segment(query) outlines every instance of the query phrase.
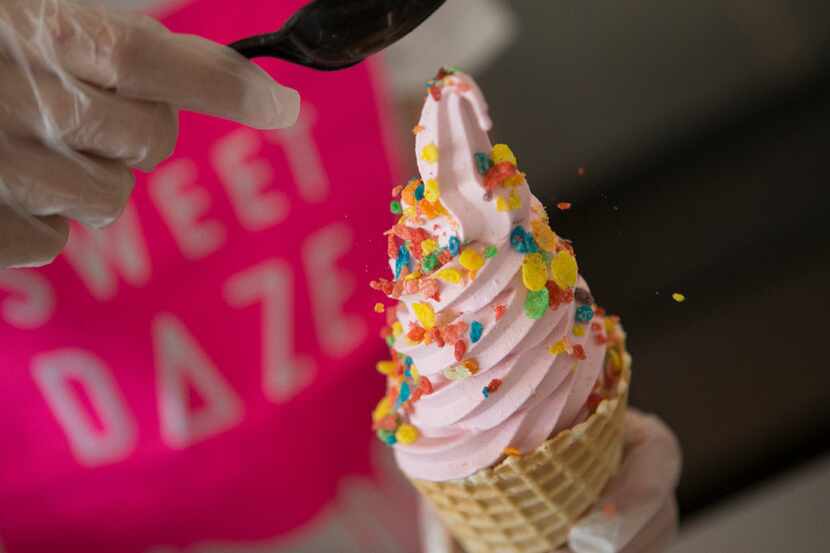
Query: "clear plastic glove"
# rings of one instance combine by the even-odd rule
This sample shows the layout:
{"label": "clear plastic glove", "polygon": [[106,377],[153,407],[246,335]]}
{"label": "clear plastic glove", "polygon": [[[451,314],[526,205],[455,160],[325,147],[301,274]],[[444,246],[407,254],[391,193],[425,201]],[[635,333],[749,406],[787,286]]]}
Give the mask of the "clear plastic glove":
{"label": "clear plastic glove", "polygon": [[1,0],[0,5],[0,219],[0,267],[35,266],[50,262],[60,252],[68,237],[68,217],[92,227],[103,227],[117,219],[130,195],[134,183],[131,167],[149,171],[172,153],[178,136],[178,109],[195,111],[236,121],[262,130],[291,126],[299,112],[299,94],[274,82],[266,73],[229,48],[195,36],[175,34],[151,18],[137,14],[81,5],[67,0]]}
{"label": "clear plastic glove", "polygon": [[[626,416],[624,460],[620,470],[609,483],[597,506],[573,527],[569,536],[569,545],[551,553],[660,553],[665,551],[674,539],[677,529],[677,507],[674,494],[681,468],[681,453],[677,440],[664,423],[654,416],[648,416],[630,408]],[[429,507],[425,503],[422,507],[422,541],[425,553],[462,553],[461,548],[451,539]]]}

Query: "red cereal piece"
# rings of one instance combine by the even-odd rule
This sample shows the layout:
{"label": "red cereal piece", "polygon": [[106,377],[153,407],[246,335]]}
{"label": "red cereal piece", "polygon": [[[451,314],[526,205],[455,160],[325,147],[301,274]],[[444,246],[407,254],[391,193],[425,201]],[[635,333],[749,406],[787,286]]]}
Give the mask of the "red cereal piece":
{"label": "red cereal piece", "polygon": [[389,234],[387,238],[387,253],[389,257],[393,259],[397,259],[399,255],[399,247],[396,239],[393,234]]}
{"label": "red cereal piece", "polygon": [[430,94],[436,102],[441,100],[441,91],[440,87],[434,85],[430,87],[429,92]]}
{"label": "red cereal piece", "polygon": [[426,330],[422,327],[417,325],[413,325],[410,329],[407,334],[407,338],[414,342],[420,342],[423,340]]}
{"label": "red cereal piece", "polygon": [[386,324],[391,327],[397,320],[397,306],[392,306],[387,308],[385,313],[386,317]]}
{"label": "red cereal piece", "polygon": [[594,337],[595,343],[599,345],[603,345],[607,343],[608,339],[606,335],[602,334],[596,334]]}
{"label": "red cereal piece", "polygon": [[412,394],[410,401],[414,403],[420,399],[424,393],[424,391],[419,387],[415,388]]}
{"label": "red cereal piece", "polygon": [[495,319],[498,320],[505,314],[507,308],[504,304],[500,304],[496,306],[495,307]]}
{"label": "red cereal piece", "polygon": [[431,330],[432,338],[435,342],[437,346],[441,348],[445,346],[445,341],[440,329],[437,327],[433,327]]}
{"label": "red cereal piece", "polygon": [[586,402],[586,405],[590,411],[594,411],[602,400],[602,396],[594,392],[592,392],[589,396]]}
{"label": "red cereal piece", "polygon": [[431,382],[428,377],[424,376],[420,376],[419,389],[422,389],[424,394],[428,395],[433,392],[433,387]]}
{"label": "red cereal piece", "polygon": [[573,355],[578,359],[581,360],[585,360],[587,356],[582,345],[578,344],[576,344],[572,346],[573,351]]}
{"label": "red cereal piece", "polygon": [[420,279],[420,293],[424,295],[425,297],[430,298],[436,301],[440,301],[440,288],[438,282],[434,279]]}
{"label": "red cereal piece", "polygon": [[502,384],[502,380],[500,379],[493,379],[488,383],[487,388],[491,394],[495,392],[499,389]]}
{"label": "red cereal piece", "polygon": [[412,404],[412,400],[411,399],[402,404],[402,406],[403,410],[408,414],[410,414],[414,413],[414,408]]}
{"label": "red cereal piece", "polygon": [[397,421],[394,415],[388,415],[382,419],[377,423],[377,427],[384,430],[394,431],[397,426]]}
{"label": "red cereal piece", "polygon": [[452,255],[448,250],[444,249],[442,249],[438,255],[438,260],[441,265],[443,265],[447,263],[452,260]]}
{"label": "red cereal piece", "polygon": [[405,294],[414,294],[418,292],[419,288],[419,283],[417,279],[412,279],[403,281],[403,286]]}
{"label": "red cereal piece", "polygon": [[467,348],[466,342],[463,340],[459,340],[455,342],[454,349],[454,356],[456,361],[461,362],[466,352]]}
{"label": "red cereal piece", "polygon": [[604,308],[597,306],[594,307],[595,315],[602,317],[606,316],[606,312]]}
{"label": "red cereal piece", "polygon": [[396,197],[400,195],[403,189],[403,185],[396,185],[396,186],[392,188],[392,192],[391,193],[393,197]]}
{"label": "red cereal piece", "polygon": [[593,321],[590,326],[591,330],[596,333],[596,332],[600,332],[602,329],[602,327],[599,322],[595,321]]}
{"label": "red cereal piece", "polygon": [[559,210],[566,211],[570,209],[571,209],[572,205],[570,202],[559,202],[558,204],[557,202],[557,207]]}

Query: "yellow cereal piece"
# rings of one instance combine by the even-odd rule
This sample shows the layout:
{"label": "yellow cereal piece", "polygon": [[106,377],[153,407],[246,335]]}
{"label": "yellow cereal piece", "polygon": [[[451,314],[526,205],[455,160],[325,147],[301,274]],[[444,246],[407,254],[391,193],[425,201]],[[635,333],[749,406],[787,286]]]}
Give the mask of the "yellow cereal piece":
{"label": "yellow cereal piece", "polygon": [[419,435],[417,428],[410,424],[406,423],[400,425],[396,431],[395,436],[397,442],[406,445],[414,443],[418,439]]}
{"label": "yellow cereal piece", "polygon": [[412,306],[417,319],[425,329],[430,329],[434,327],[435,321],[435,313],[432,307],[426,303],[414,303]]}
{"label": "yellow cereal piece", "polygon": [[613,319],[609,318],[605,318],[604,321],[604,326],[606,334],[611,335],[616,328],[616,325]]}
{"label": "yellow cereal piece", "polygon": [[445,282],[453,284],[458,284],[461,280],[461,274],[455,269],[450,268],[442,269],[435,274],[435,277]]}
{"label": "yellow cereal piece", "polygon": [[434,143],[430,143],[423,148],[421,152],[421,159],[429,163],[433,164],[437,162],[439,157],[438,148]]}
{"label": "yellow cereal piece", "polygon": [[410,373],[415,383],[417,384],[420,379],[420,375],[415,365],[413,364],[409,366]]}
{"label": "yellow cereal piece", "polygon": [[485,261],[484,257],[475,248],[468,247],[462,251],[459,257],[459,262],[462,266],[470,271],[474,272],[481,268],[484,265]]}
{"label": "yellow cereal piece", "polygon": [[436,250],[438,247],[437,241],[433,239],[426,239],[421,242],[421,250],[424,255],[428,255]]}
{"label": "yellow cereal piece", "polygon": [[680,303],[684,302],[686,298],[684,294],[677,292],[676,292],[672,294],[672,299],[677,302]]}
{"label": "yellow cereal piece", "polygon": [[548,276],[547,265],[543,256],[539,253],[531,253],[524,256],[522,267],[522,277],[524,285],[528,290],[535,291],[543,290],[548,280]]}
{"label": "yellow cereal piece", "polygon": [[557,355],[566,352],[567,348],[567,343],[563,339],[558,341],[551,346],[548,351],[553,355]]}
{"label": "yellow cereal piece", "polygon": [[502,212],[509,211],[510,207],[507,201],[501,196],[496,196],[496,207],[497,211]]}
{"label": "yellow cereal piece", "polygon": [[535,219],[531,221],[531,228],[532,234],[538,246],[544,250],[552,253],[555,251],[558,240],[557,236],[547,223],[539,219]]}
{"label": "yellow cereal piece", "polygon": [[503,186],[508,187],[517,187],[521,185],[525,182],[525,177],[523,173],[518,173],[509,177],[503,181]]}
{"label": "yellow cereal piece", "polygon": [[581,337],[585,335],[585,329],[584,325],[579,324],[575,324],[573,328],[573,332],[574,336]]}
{"label": "yellow cereal piece", "polygon": [[385,375],[389,375],[395,372],[397,368],[397,364],[391,360],[384,360],[378,362],[376,366],[378,372]]}
{"label": "yellow cereal piece", "polygon": [[433,204],[437,214],[440,215],[449,215],[448,211],[446,209],[440,201],[438,201]]}
{"label": "yellow cereal piece", "polygon": [[421,272],[417,270],[409,274],[404,277],[404,280],[412,280],[420,278],[422,276]]}
{"label": "yellow cereal piece", "polygon": [[521,199],[515,189],[509,193],[508,203],[511,210],[521,208],[522,204]]}
{"label": "yellow cereal piece", "polygon": [[440,187],[438,181],[435,179],[428,179],[425,184],[424,193],[424,197],[430,202],[435,203],[440,197]]}
{"label": "yellow cereal piece", "polygon": [[520,457],[523,455],[521,451],[517,448],[513,447],[505,447],[503,450],[504,455],[512,457]]}
{"label": "yellow cereal piece", "polygon": [[415,207],[407,207],[403,209],[403,219],[416,219],[417,217],[417,211]]}
{"label": "yellow cereal piece", "polygon": [[382,313],[385,311],[385,307],[383,303],[377,302],[379,303],[375,303],[373,308],[374,312],[378,313]]}
{"label": "yellow cereal piece", "polygon": [[611,362],[613,368],[618,369],[622,369],[622,359],[619,353],[614,349],[608,349],[607,354]]}
{"label": "yellow cereal piece", "polygon": [[374,409],[372,413],[372,418],[373,422],[377,422],[384,418],[392,413],[392,403],[388,396],[384,396],[378,403]]}
{"label": "yellow cereal piece", "polygon": [[517,160],[511,149],[505,144],[495,144],[492,149],[491,156],[495,165],[501,162],[508,162],[514,165],[517,165]]}
{"label": "yellow cereal piece", "polygon": [[397,338],[398,337],[402,334],[403,334],[403,328],[401,323],[397,321],[395,321],[392,326],[392,328],[393,336]]}
{"label": "yellow cereal piece", "polygon": [[557,253],[554,257],[551,263],[551,271],[553,280],[561,289],[566,290],[575,286],[577,280],[578,270],[578,266],[575,257],[569,252],[564,250]]}

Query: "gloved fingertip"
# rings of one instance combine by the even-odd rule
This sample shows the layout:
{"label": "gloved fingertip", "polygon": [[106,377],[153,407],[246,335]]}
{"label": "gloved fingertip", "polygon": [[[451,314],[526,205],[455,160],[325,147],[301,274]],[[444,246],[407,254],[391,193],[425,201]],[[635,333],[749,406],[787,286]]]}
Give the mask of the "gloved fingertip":
{"label": "gloved fingertip", "polygon": [[301,102],[299,93],[294,89],[273,83],[270,94],[271,102],[268,107],[269,113],[268,117],[263,117],[262,121],[257,121],[256,127],[260,126],[264,130],[279,129],[289,127],[295,124],[299,116]]}

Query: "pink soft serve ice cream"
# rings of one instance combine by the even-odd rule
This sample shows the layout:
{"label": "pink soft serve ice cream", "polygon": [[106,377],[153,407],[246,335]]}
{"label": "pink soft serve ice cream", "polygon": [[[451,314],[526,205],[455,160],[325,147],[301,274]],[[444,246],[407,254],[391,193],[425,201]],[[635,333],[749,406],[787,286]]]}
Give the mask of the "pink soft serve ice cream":
{"label": "pink soft serve ice cream", "polygon": [[553,434],[584,420],[613,387],[620,363],[616,349],[608,352],[612,362],[606,363],[607,345],[621,342],[622,334],[615,320],[597,307],[578,271],[572,245],[551,231],[544,209],[532,194],[509,146],[491,144],[488,135],[491,125],[487,105],[476,83],[467,74],[442,69],[430,85],[419,124],[414,129],[420,177],[394,189],[391,211],[401,217],[387,233],[392,278],[373,281],[371,285],[400,302],[386,310],[388,324],[383,331],[393,357],[378,364],[378,370],[388,377],[387,393],[372,415],[379,438],[393,447],[399,467],[411,478],[440,481],[464,478],[509,456],[531,451]]}

